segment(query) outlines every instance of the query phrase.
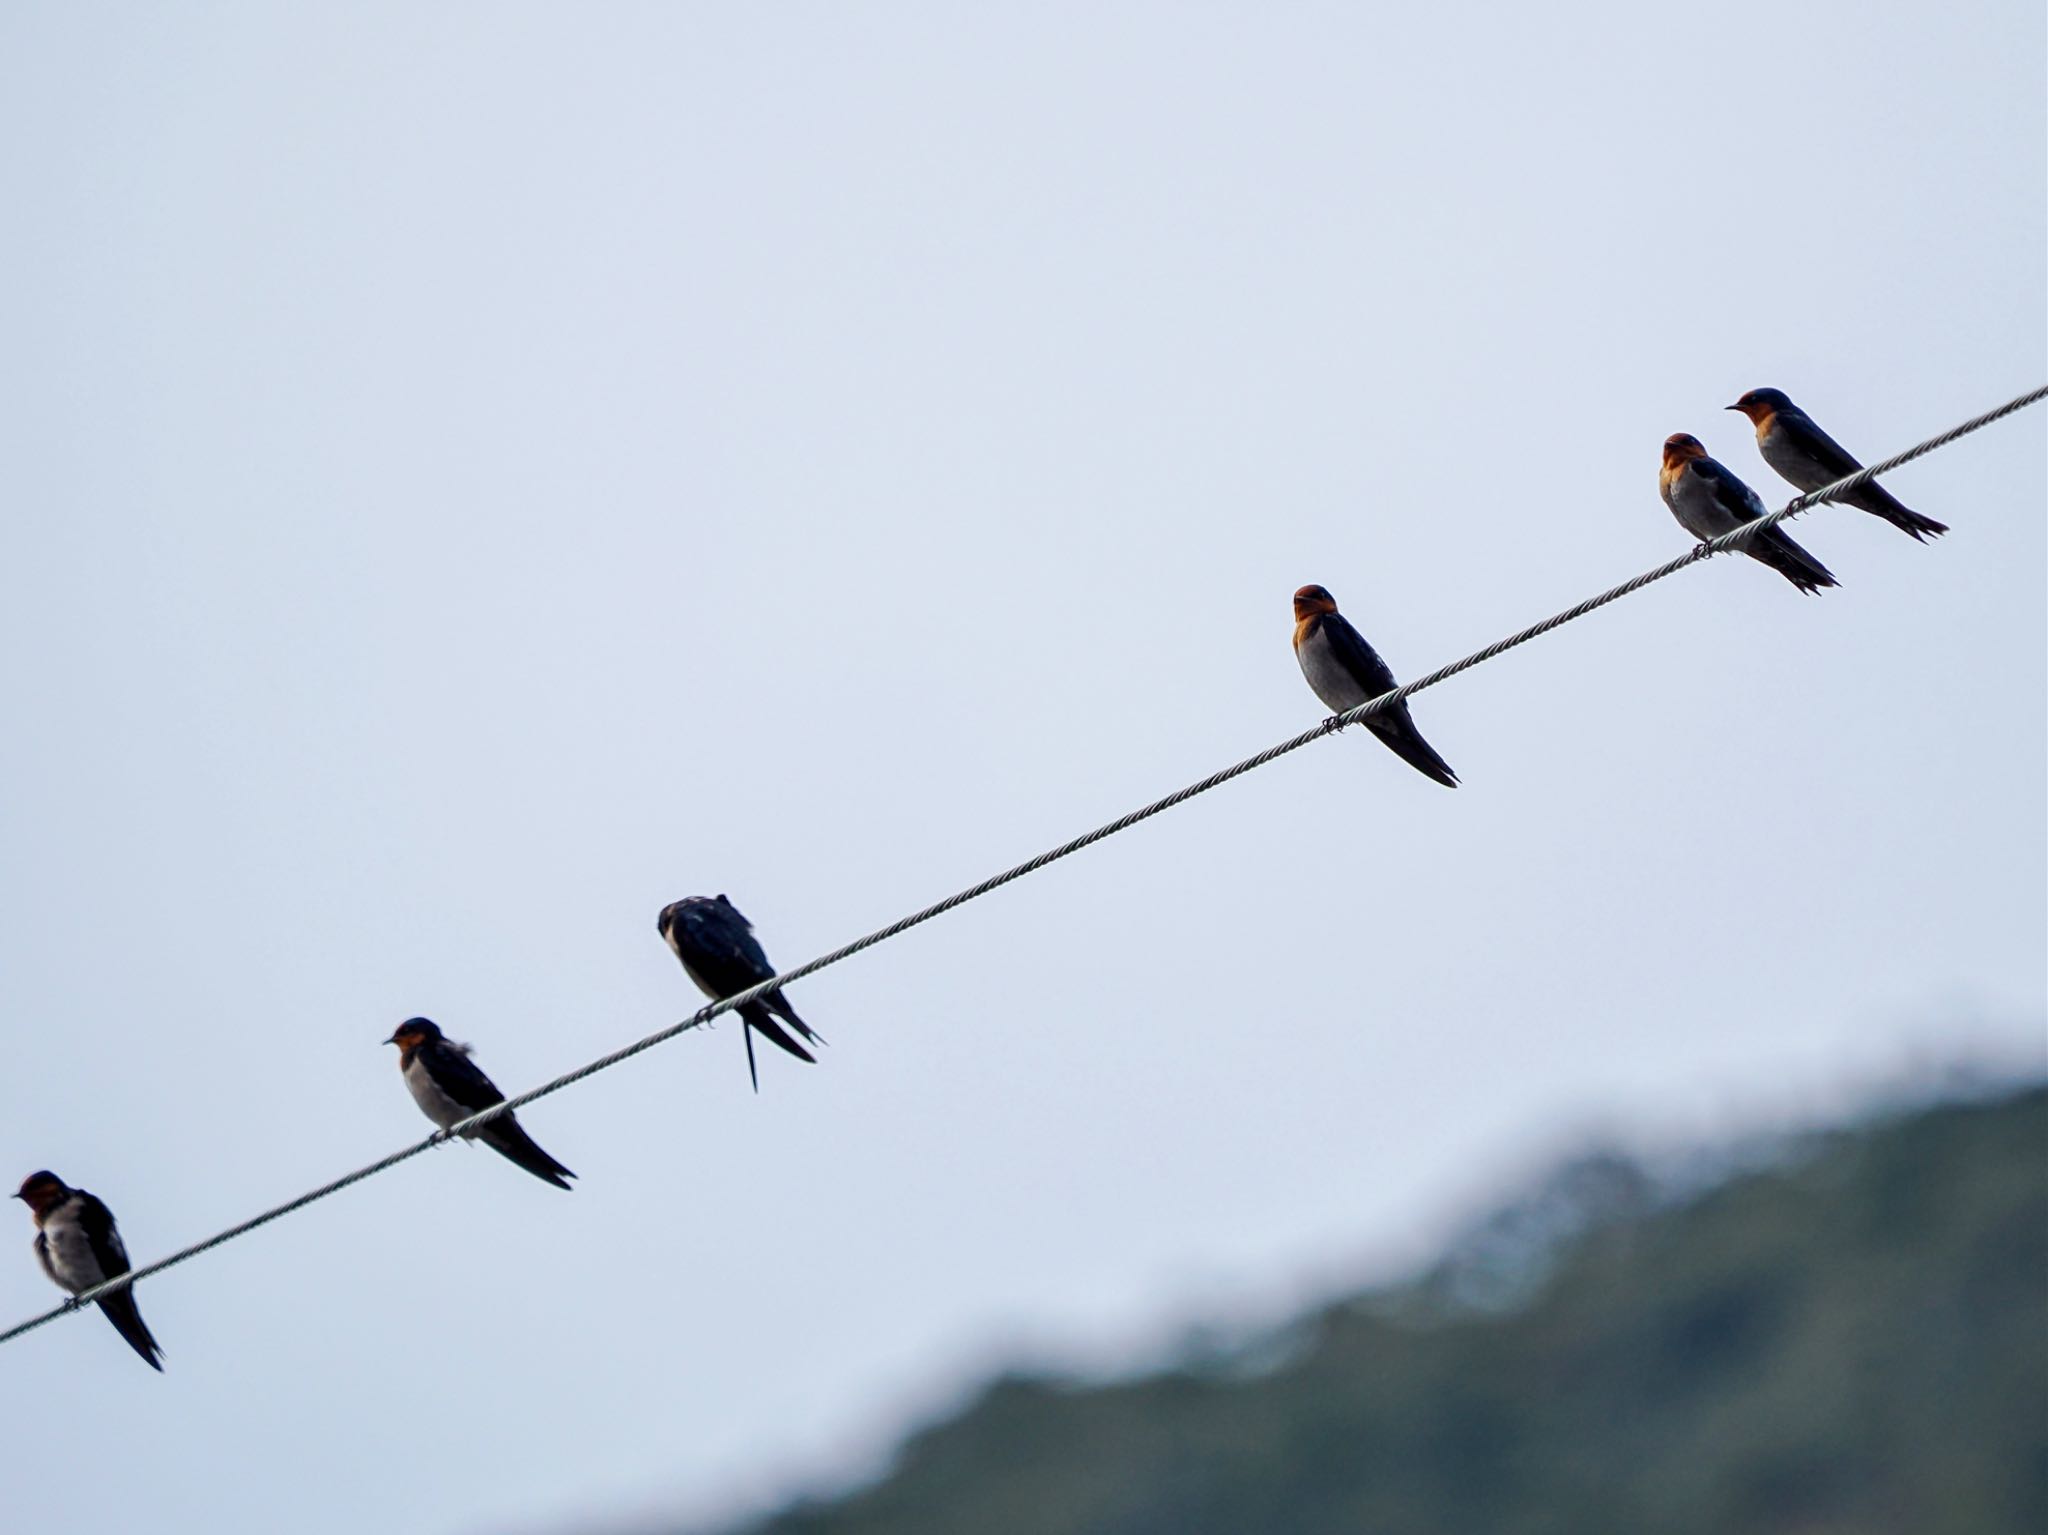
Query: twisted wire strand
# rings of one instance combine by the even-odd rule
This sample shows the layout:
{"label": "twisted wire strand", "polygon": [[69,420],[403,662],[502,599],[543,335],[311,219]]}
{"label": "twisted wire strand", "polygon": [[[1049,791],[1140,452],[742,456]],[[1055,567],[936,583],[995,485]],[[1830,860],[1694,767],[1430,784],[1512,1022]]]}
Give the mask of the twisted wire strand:
{"label": "twisted wire strand", "polygon": [[1821,504],[1836,501],[1872,480],[2048,398],[2048,386],[2041,386],[1813,492],[1794,497],[1786,505],[1671,560],[1296,735],[770,979],[705,1006],[695,1014],[458,1122],[454,1125],[193,1244],[95,1286],[44,1313],[0,1331],[1,1345],[107,1295],[196,1257],[398,1165],[434,1147],[623,1062],[654,1047],[1031,874],[1408,698],[1720,553],[1738,551],[1766,529]]}

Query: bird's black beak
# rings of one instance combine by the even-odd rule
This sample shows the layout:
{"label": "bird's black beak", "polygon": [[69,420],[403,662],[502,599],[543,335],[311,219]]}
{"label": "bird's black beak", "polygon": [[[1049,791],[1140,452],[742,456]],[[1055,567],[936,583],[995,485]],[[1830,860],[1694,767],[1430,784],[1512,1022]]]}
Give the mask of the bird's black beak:
{"label": "bird's black beak", "polygon": [[1732,411],[1742,411],[1743,407],[1739,404],[1732,404],[1723,408]]}
{"label": "bird's black beak", "polygon": [[389,1045],[396,1044],[400,1041],[398,1035],[396,1032],[382,1043]]}

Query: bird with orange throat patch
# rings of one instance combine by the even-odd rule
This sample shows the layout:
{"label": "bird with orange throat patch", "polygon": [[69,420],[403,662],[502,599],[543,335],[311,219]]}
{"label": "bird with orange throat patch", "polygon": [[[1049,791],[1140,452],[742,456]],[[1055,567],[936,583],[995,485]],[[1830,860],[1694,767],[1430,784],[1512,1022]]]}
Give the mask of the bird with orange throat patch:
{"label": "bird with orange throat patch", "polygon": [[[1679,525],[1705,543],[1766,515],[1766,509],[1756,493],[1712,458],[1694,436],[1678,432],[1665,440],[1659,477],[1660,494]],[[1748,540],[1741,551],[1781,574],[1803,592],[1811,593],[1840,584],[1825,567],[1774,524]]]}
{"label": "bird with orange throat patch", "polygon": [[[1335,713],[1341,713],[1398,687],[1390,668],[1358,631],[1340,614],[1335,600],[1324,586],[1309,585],[1299,588],[1292,599],[1295,624],[1292,644],[1303,674],[1318,698]],[[1406,700],[1364,718],[1362,723],[1408,764],[1440,785],[1458,787],[1458,776],[1421,735],[1412,718]]]}
{"label": "bird with orange throat patch", "polygon": [[[110,1209],[90,1192],[68,1186],[54,1174],[44,1169],[28,1176],[14,1197],[27,1204],[37,1229],[33,1250],[50,1281],[74,1297],[132,1268]],[[96,1304],[123,1338],[145,1362],[161,1373],[161,1350],[140,1315],[132,1285],[99,1297]]]}
{"label": "bird with orange throat patch", "polygon": [[[1861,470],[1864,466],[1825,432],[1783,392],[1772,387],[1749,390],[1727,409],[1742,413],[1753,424],[1761,457],[1776,473],[1802,493],[1811,493]],[[1840,498],[1841,503],[1877,516],[1922,542],[1950,531],[1946,525],[1909,509],[1873,480]]]}
{"label": "bird with orange throat patch", "polygon": [[[437,1024],[421,1016],[405,1020],[385,1043],[399,1046],[402,1078],[421,1111],[444,1131],[474,1114],[504,1101],[505,1095],[470,1058],[470,1046],[449,1040]],[[518,1122],[514,1113],[508,1112],[465,1133],[465,1138],[473,1137],[540,1180],[567,1191],[575,1174],[537,1145]]]}

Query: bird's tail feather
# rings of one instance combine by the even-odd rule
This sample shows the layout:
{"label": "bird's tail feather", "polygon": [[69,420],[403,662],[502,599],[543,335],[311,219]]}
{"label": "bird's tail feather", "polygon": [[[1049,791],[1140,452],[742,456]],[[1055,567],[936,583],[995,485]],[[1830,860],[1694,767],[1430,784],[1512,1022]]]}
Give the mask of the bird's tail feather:
{"label": "bird's tail feather", "polygon": [[163,1367],[158,1359],[162,1351],[141,1317],[131,1287],[99,1298],[98,1304],[103,1313],[126,1341],[151,1367],[162,1373]]}
{"label": "bird's tail feather", "polygon": [[478,1137],[511,1162],[544,1181],[566,1190],[572,1187],[567,1180],[577,1175],[544,1151],[509,1114],[482,1127]]}
{"label": "bird's tail feather", "polygon": [[1938,537],[1950,530],[1947,525],[1913,511],[1905,506],[1881,486],[1871,482],[1849,500],[1849,504],[1883,519],[1922,542],[1932,537]]}
{"label": "bird's tail feather", "polygon": [[[792,1055],[806,1062],[815,1063],[815,1057],[772,1017],[765,1007],[756,1004],[742,1010],[743,1019],[750,1030],[757,1030],[767,1039]],[[809,1030],[798,1024],[806,1040],[814,1038]]]}
{"label": "bird's tail feather", "polygon": [[782,992],[778,990],[770,993],[763,999],[770,1010],[789,1024],[807,1043],[818,1044],[826,1043],[823,1037],[804,1022],[797,1014]]}
{"label": "bird's tail feather", "polygon": [[1383,742],[1407,763],[1432,780],[1447,787],[1456,787],[1460,784],[1456,773],[1420,734],[1404,704],[1400,708],[1381,715],[1368,717],[1366,722]]}
{"label": "bird's tail feather", "polygon": [[1749,541],[1745,550],[1762,563],[1777,571],[1803,592],[1814,593],[1825,587],[1840,585],[1827,568],[1776,526],[1771,526]]}

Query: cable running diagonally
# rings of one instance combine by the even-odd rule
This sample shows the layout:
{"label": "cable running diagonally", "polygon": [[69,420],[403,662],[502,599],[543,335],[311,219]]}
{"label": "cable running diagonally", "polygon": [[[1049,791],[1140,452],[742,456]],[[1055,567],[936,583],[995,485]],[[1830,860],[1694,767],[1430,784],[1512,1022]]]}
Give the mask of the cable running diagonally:
{"label": "cable running diagonally", "polygon": [[706,1006],[692,1016],[480,1112],[452,1126],[195,1243],[92,1288],[57,1307],[0,1332],[1,1345],[106,1295],[191,1259],[396,1166],[448,1140],[607,1069],[782,987],[829,967],[1138,824],[1311,743],[1722,552],[1737,551],[1766,528],[1853,491],[1869,481],[2048,398],[2044,385],[1816,491],[1798,496],[1779,509],[1654,568],[1219,771],[753,987]]}

